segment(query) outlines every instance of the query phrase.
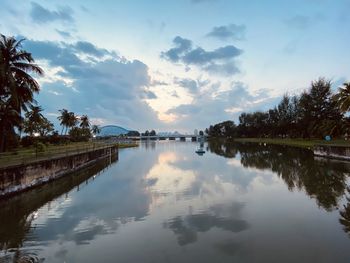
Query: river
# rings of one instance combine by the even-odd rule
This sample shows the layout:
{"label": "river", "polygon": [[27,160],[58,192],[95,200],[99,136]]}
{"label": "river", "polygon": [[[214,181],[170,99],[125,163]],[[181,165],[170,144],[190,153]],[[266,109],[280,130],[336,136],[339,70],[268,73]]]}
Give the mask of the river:
{"label": "river", "polygon": [[350,163],[332,160],[316,159],[310,151],[289,147],[266,145],[225,143],[216,141],[203,144],[206,153],[201,156],[195,153],[199,143],[174,141],[141,142],[138,148],[121,149],[118,161],[107,160],[91,168],[0,202],[0,262],[85,262],[270,262],[350,262]]}

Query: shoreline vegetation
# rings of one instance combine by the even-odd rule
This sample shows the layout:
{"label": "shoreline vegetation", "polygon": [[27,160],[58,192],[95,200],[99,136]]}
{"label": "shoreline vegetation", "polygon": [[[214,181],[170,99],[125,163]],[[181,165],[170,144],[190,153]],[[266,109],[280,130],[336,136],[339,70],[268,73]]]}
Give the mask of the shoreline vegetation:
{"label": "shoreline vegetation", "polygon": [[345,140],[341,139],[336,140],[327,142],[328,141],[317,139],[308,139],[296,138],[291,139],[273,138],[236,138],[231,140],[234,142],[249,143],[262,143],[289,146],[303,148],[313,150],[314,145],[315,146],[331,146],[350,147],[350,141]]}

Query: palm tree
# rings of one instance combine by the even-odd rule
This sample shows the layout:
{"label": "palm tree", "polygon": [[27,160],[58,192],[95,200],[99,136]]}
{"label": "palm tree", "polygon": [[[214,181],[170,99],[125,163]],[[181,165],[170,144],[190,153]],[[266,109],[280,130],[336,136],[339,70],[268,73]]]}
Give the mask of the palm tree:
{"label": "palm tree", "polygon": [[[23,39],[18,41],[13,37],[7,37],[3,35],[0,35],[0,100],[1,104],[0,135],[0,151],[4,151],[4,144],[7,132],[6,129],[13,130],[21,124],[21,110],[27,110],[27,107],[34,101],[33,97],[33,93],[38,93],[40,89],[38,82],[29,73],[34,73],[40,76],[43,75],[43,71],[39,66],[34,63],[34,60],[31,54],[21,48],[21,43],[25,40]],[[15,118],[12,120],[8,120],[8,118]],[[15,115],[13,111],[17,112]],[[4,116],[8,116],[5,119]]]}
{"label": "palm tree", "polygon": [[99,126],[97,125],[92,125],[92,129],[91,130],[92,132],[95,136],[101,132],[101,130]]}
{"label": "palm tree", "polygon": [[34,134],[32,133],[39,132],[40,134],[41,127],[44,123],[48,121],[42,114],[43,109],[39,106],[35,106],[31,105],[30,108],[31,110],[26,113],[25,116],[26,118],[24,122],[24,131],[32,136]]}
{"label": "palm tree", "polygon": [[75,116],[74,112],[69,112],[68,114],[69,116],[67,126],[67,128],[72,128],[76,126],[78,122],[78,118],[79,117]]}
{"label": "palm tree", "polygon": [[70,116],[68,110],[64,109],[58,111],[62,114],[56,118],[60,121],[60,125],[62,126],[61,135],[63,134],[64,128],[66,128],[65,134],[67,131],[67,129],[69,124],[69,120]]}
{"label": "palm tree", "polygon": [[80,117],[80,128],[87,129],[91,128],[90,127],[90,123],[87,115],[84,115]]}
{"label": "palm tree", "polygon": [[343,84],[343,87],[340,87],[338,92],[334,97],[334,98],[338,103],[339,107],[341,111],[345,112],[350,110],[350,82]]}
{"label": "palm tree", "polygon": [[22,121],[23,120],[20,114],[13,108],[11,104],[7,104],[2,101],[0,101],[0,126],[1,130],[0,137],[0,152],[3,152],[6,148],[6,140],[5,140],[10,134],[14,134],[14,127],[21,127]]}

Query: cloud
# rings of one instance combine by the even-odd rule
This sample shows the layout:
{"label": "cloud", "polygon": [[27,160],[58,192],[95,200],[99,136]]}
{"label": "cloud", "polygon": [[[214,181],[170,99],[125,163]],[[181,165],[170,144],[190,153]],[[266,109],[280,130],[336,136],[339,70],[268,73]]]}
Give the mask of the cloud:
{"label": "cloud", "polygon": [[[54,81],[51,83],[44,83],[38,98],[39,103],[49,112],[55,112],[60,109],[66,108],[80,114],[87,114],[92,118],[96,118],[105,120],[105,124],[116,124],[136,129],[149,127],[150,122],[156,127],[161,126],[156,114],[145,101],[145,99],[153,99],[157,96],[148,89],[151,83],[147,65],[137,60],[130,61],[116,55],[114,51],[110,51],[96,46],[89,42],[82,41],[71,44],[61,42],[26,40],[23,45],[25,49],[30,51],[37,60],[45,62],[46,68],[58,68],[55,74],[64,79],[71,81],[71,85],[65,85],[64,81]],[[57,100],[57,94],[60,94],[60,100]]]}
{"label": "cloud", "polygon": [[172,48],[165,52],[162,52],[161,56],[173,62],[178,62],[181,58],[181,57],[192,49],[192,41],[183,38],[179,36],[176,36],[173,41],[173,42],[175,46],[176,47]]}
{"label": "cloud", "polygon": [[[277,103],[280,98],[271,97],[268,90],[262,90],[258,92],[251,93],[246,85],[241,82],[232,82],[230,89],[223,91],[219,91],[221,88],[219,83],[210,84],[210,85],[206,87],[206,92],[202,94],[195,96],[191,104],[182,104],[167,111],[167,114],[175,114],[177,117],[173,125],[183,127],[195,127],[203,129],[207,127],[211,124],[215,124],[224,120],[233,120],[237,122],[239,116],[244,109],[249,109],[250,111],[257,110],[266,110]],[[214,96],[211,94],[217,94]]]}
{"label": "cloud", "polygon": [[206,71],[211,72],[222,74],[234,74],[239,72],[239,70],[234,59],[244,52],[240,49],[239,49],[232,45],[228,45],[223,47],[220,47],[212,51],[207,51],[201,47],[193,48],[192,41],[178,36],[173,39],[175,47],[161,53],[161,57],[171,62],[176,63],[180,62],[187,66],[194,65],[199,67]]}
{"label": "cloud", "polygon": [[74,13],[72,9],[70,7],[66,6],[61,6],[57,8],[57,11],[52,11],[48,9],[45,8],[39,4],[35,2],[31,2],[31,8],[30,15],[32,19],[35,23],[41,24],[51,22],[58,20],[65,22],[71,23],[74,22],[73,13]]}
{"label": "cloud", "polygon": [[[213,228],[218,228],[224,231],[235,233],[238,233],[247,230],[250,226],[246,220],[238,219],[235,217],[240,217],[240,211],[244,208],[244,204],[238,203],[234,203],[231,205],[215,205],[211,207],[206,211],[202,213],[194,214],[190,214],[186,216],[181,217],[177,216],[171,219],[164,223],[164,227],[173,231],[177,238],[178,243],[181,247],[198,241],[198,233],[204,233],[209,231]],[[227,213],[227,211],[231,212],[233,213]]]}
{"label": "cloud", "polygon": [[201,81],[200,79],[196,80],[195,80],[188,78],[179,78],[175,77],[174,80],[174,84],[176,84],[188,90],[190,93],[195,94],[199,92],[201,88],[202,87],[210,83],[210,81],[208,80]]}
{"label": "cloud", "polygon": [[242,25],[230,24],[226,26],[222,26],[214,27],[206,36],[216,38],[222,40],[243,40],[245,37],[245,33],[246,29],[245,25]]}
{"label": "cloud", "polygon": [[71,38],[72,36],[70,32],[69,34],[69,32],[56,29],[56,32],[61,36],[63,36],[61,37],[68,39],[66,38]]}
{"label": "cloud", "polygon": [[78,41],[73,47],[77,50],[89,55],[92,55],[98,57],[105,55],[112,54],[114,55],[115,53],[114,52],[110,52],[105,49],[98,48],[92,44],[88,42],[84,41]]}

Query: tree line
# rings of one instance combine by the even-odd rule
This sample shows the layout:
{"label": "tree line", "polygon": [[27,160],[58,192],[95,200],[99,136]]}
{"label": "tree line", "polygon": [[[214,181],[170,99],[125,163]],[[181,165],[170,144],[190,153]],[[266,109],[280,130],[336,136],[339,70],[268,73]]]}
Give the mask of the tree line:
{"label": "tree line", "polygon": [[230,120],[213,125],[206,129],[206,133],[212,137],[224,137],[228,138],[239,137],[259,137],[282,138],[324,138],[325,136],[340,137],[350,134],[349,130],[350,118],[345,115],[350,107],[350,83],[345,83],[339,89],[337,93],[333,94],[331,88],[331,81],[324,78],[320,78],[311,82],[310,88],[299,95],[292,96],[284,95],[278,105],[266,111],[257,111],[250,113],[244,112],[240,114],[238,126]]}
{"label": "tree line", "polygon": [[[30,53],[22,49],[22,43],[24,39],[18,41],[13,37],[6,37],[0,33],[0,152],[2,152],[18,146],[19,142],[23,144],[29,145],[34,142],[33,138],[38,137],[47,138],[46,142],[51,142],[52,136],[57,142],[59,137],[59,132],[54,130],[54,125],[42,114],[43,108],[37,105],[34,95],[39,93],[40,89],[40,85],[31,74],[39,77],[43,76],[44,72],[42,68],[36,64],[34,59]],[[79,116],[65,109],[62,109],[58,118],[62,127],[61,135],[65,135],[69,134],[69,138],[74,141],[87,140],[94,134],[98,134],[100,130],[98,126],[91,125],[87,115]],[[29,135],[21,138],[23,132]]]}

